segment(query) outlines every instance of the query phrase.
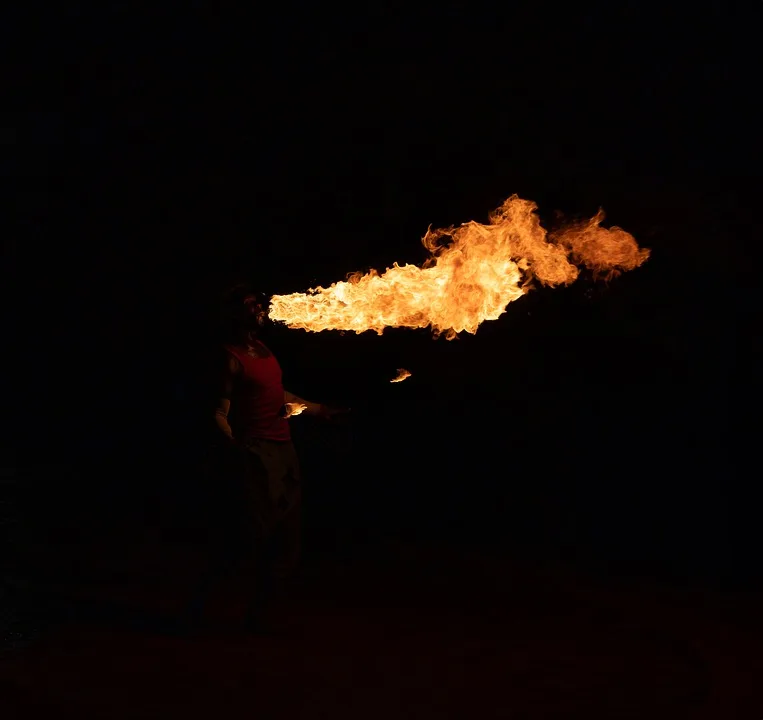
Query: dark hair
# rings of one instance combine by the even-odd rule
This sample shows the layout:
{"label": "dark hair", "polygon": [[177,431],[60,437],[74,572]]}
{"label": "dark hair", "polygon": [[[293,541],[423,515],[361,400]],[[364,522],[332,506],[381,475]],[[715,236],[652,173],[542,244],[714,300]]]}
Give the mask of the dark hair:
{"label": "dark hair", "polygon": [[221,310],[221,324],[224,334],[230,339],[236,338],[241,330],[245,315],[244,300],[249,297],[255,297],[267,309],[269,302],[269,298],[265,293],[258,291],[250,284],[246,282],[241,282],[227,289],[222,295]]}
{"label": "dark hair", "polygon": [[234,308],[241,305],[247,297],[257,294],[249,283],[239,283],[226,290],[223,294],[222,300],[225,307]]}
{"label": "dark hair", "polygon": [[269,304],[269,294],[256,289],[250,283],[240,283],[224,291],[222,299],[222,304],[224,311],[235,314],[242,308],[245,299],[249,297],[254,297],[266,308]]}

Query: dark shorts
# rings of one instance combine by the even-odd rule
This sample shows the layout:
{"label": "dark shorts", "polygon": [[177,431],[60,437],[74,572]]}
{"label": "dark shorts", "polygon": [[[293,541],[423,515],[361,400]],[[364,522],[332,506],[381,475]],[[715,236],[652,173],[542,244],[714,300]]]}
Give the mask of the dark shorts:
{"label": "dark shorts", "polygon": [[254,523],[259,537],[268,537],[279,524],[301,502],[301,479],[298,458],[292,441],[280,442],[253,438],[244,442],[246,452],[242,453],[241,466],[237,469],[243,493],[242,501],[245,505],[246,514]]}

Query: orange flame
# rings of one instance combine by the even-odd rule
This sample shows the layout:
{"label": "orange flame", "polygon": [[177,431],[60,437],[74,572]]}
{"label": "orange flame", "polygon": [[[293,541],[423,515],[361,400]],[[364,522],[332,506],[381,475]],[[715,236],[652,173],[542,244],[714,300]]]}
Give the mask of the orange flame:
{"label": "orange flame", "polygon": [[285,407],[284,418],[287,418],[301,414],[307,407],[304,403],[286,403],[284,407]]}
{"label": "orange flame", "polygon": [[390,380],[391,383],[398,383],[403,381],[407,378],[411,376],[411,374],[408,370],[400,368],[396,377]]}
{"label": "orange flame", "polygon": [[408,264],[400,266],[396,263],[382,274],[375,271],[351,274],[346,281],[311,289],[307,292],[272,296],[269,317],[290,327],[314,331],[334,329],[359,333],[369,330],[382,334],[385,327],[432,328],[436,336],[443,333],[451,340],[461,331],[474,333],[483,321],[496,319],[506,311],[507,306],[528,291],[532,279],[549,286],[572,283],[579,275],[578,263],[592,270],[595,277],[608,279],[639,266],[649,257],[649,251],[638,246],[632,235],[617,227],[606,229],[599,225],[604,217],[602,210],[589,221],[573,225],[549,236],[540,223],[536,204],[513,195],[490,215],[488,225],[472,221],[457,227],[428,231],[421,241],[432,255],[421,268]]}

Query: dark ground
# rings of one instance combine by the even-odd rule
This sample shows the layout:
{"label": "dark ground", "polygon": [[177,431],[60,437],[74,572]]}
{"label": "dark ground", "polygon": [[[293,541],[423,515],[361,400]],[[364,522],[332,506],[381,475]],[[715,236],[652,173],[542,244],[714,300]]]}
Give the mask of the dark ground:
{"label": "dark ground", "polygon": [[[698,588],[661,586],[646,578],[619,582],[528,563],[522,554],[418,543],[363,544],[344,536],[313,549],[299,593],[282,601],[274,617],[274,635],[260,638],[236,634],[241,608],[232,594],[218,598],[211,616],[218,625],[201,636],[177,638],[161,630],[190,589],[198,548],[143,536],[117,564],[111,551],[100,559],[110,574],[124,566],[123,576],[55,588],[70,615],[31,646],[0,655],[0,673],[5,717],[37,717],[40,710],[67,717],[100,718],[242,716],[279,717],[547,717],[756,717],[760,712],[760,593],[725,594]],[[78,562],[86,562],[93,546],[76,550]]]}
{"label": "dark ground", "polygon": [[[757,20],[730,8],[656,9],[624,3],[550,10],[541,2],[503,18],[448,6],[421,13],[378,4],[350,15],[281,7],[235,17],[198,8],[180,16],[160,2],[147,19],[107,2],[91,15],[72,3],[35,26],[17,77],[37,111],[12,114],[3,130],[17,224],[4,238],[5,327],[16,331],[2,395],[12,433],[2,447],[3,530],[11,537],[7,579],[30,589],[22,603],[3,597],[5,626],[16,632],[0,656],[0,714],[5,718],[50,714],[81,718],[220,716],[301,717],[586,717],[754,718],[762,716],[760,600],[763,580],[754,422],[757,359],[755,242],[760,236],[760,168],[753,53]],[[206,552],[207,460],[216,302],[229,283],[248,278],[271,293],[292,292],[344,278],[347,272],[425,259],[418,240],[427,228],[480,219],[512,193],[537,201],[545,225],[605,209],[608,223],[622,226],[653,252],[647,265],[604,286],[584,277],[569,288],[533,291],[472,337],[433,341],[429,332],[390,331],[379,337],[273,330],[269,338],[293,393],[354,408],[350,422],[328,427],[301,416],[292,422],[306,477],[306,566],[302,585],[278,605],[275,638],[237,636],[238,595],[222,590],[214,609],[218,629],[198,638],[176,638],[163,632],[185,599]],[[401,385],[387,383],[400,366],[413,372]]]}

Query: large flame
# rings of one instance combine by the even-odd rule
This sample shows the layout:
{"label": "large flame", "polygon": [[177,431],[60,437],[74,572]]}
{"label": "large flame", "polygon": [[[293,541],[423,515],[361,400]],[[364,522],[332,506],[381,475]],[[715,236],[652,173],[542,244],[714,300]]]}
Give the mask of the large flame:
{"label": "large flame", "polygon": [[540,223],[536,204],[513,195],[492,213],[488,225],[472,221],[460,226],[428,231],[421,241],[432,255],[421,268],[408,264],[400,266],[396,263],[382,274],[374,270],[365,274],[355,273],[327,288],[317,287],[307,292],[272,296],[269,317],[290,327],[314,331],[334,329],[359,333],[372,329],[381,335],[385,327],[432,328],[436,335],[443,334],[451,340],[461,331],[474,333],[483,321],[496,319],[505,312],[508,305],[529,290],[533,279],[549,286],[572,283],[579,275],[578,264],[593,270],[595,277],[610,278],[641,265],[649,256],[649,250],[639,248],[633,236],[616,226],[606,230],[600,224],[604,217],[601,211],[589,221],[570,226],[549,236]]}

